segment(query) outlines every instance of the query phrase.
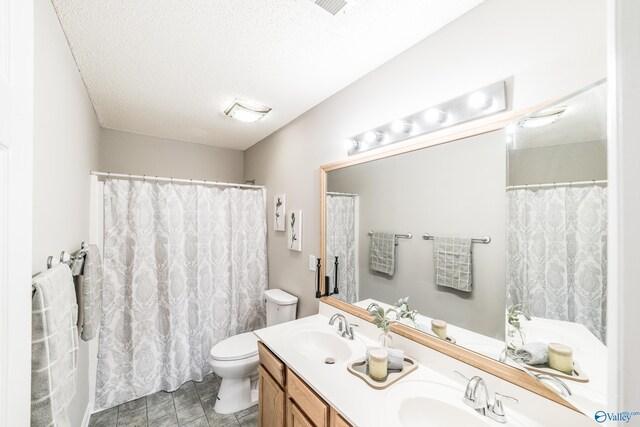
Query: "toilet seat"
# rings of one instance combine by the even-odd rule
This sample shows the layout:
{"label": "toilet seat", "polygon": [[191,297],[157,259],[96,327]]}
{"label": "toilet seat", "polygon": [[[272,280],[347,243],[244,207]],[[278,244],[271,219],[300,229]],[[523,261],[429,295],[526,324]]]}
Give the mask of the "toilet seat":
{"label": "toilet seat", "polygon": [[252,332],[248,332],[233,336],[223,340],[212,347],[210,354],[211,359],[219,361],[232,361],[246,359],[257,355],[258,351],[257,343],[259,338]]}

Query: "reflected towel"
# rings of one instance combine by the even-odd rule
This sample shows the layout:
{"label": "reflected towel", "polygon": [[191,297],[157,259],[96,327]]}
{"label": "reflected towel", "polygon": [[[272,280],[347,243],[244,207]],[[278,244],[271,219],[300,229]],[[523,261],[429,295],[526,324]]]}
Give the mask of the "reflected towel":
{"label": "reflected towel", "polygon": [[83,320],[81,338],[86,341],[93,339],[97,334],[100,326],[101,312],[102,288],[102,263],[98,247],[94,244],[90,244],[86,250],[84,266],[84,276],[82,286]]}
{"label": "reflected towel", "polygon": [[441,286],[449,287],[466,292],[471,292],[472,288],[471,238],[443,237],[439,237],[435,236],[433,245],[434,263],[436,275],[436,285]]}
{"label": "reflected towel", "polygon": [[548,344],[541,342],[531,342],[533,343],[528,343],[523,346],[516,349],[515,354],[518,360],[531,365],[539,365],[548,363]]}
{"label": "reflected towel", "polygon": [[71,425],[67,411],[76,390],[77,374],[78,342],[77,327],[78,307],[76,301],[75,289],[71,272],[67,264],[58,264],[51,269],[33,278],[34,293],[32,299],[32,329],[31,426],[50,426],[63,427]]}
{"label": "reflected towel", "polygon": [[392,276],[395,274],[395,247],[396,239],[394,233],[388,233],[374,232],[371,237],[369,257],[369,265],[372,270]]}

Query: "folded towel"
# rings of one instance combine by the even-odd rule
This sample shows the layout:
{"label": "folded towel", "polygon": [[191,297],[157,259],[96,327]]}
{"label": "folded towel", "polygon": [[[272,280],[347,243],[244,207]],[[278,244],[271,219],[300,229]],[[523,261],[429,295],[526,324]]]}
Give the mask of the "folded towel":
{"label": "folded towel", "polygon": [[548,361],[548,344],[541,342],[531,342],[533,343],[528,343],[523,346],[516,349],[515,352],[516,357],[518,360],[531,365],[535,365],[546,364]]}
{"label": "folded towel", "polygon": [[369,255],[369,264],[371,269],[378,272],[393,276],[395,271],[395,245],[396,241],[394,233],[388,233],[374,232],[371,237],[371,243]]}
{"label": "folded towel", "polygon": [[388,358],[388,370],[402,370],[404,366],[404,351],[399,349],[387,348]]}
{"label": "folded towel", "polygon": [[434,239],[433,251],[436,276],[436,285],[449,287],[466,292],[471,292],[472,288],[471,240],[470,238],[445,237],[436,237]]}
{"label": "folded towel", "polygon": [[98,247],[94,244],[90,244],[86,250],[84,266],[84,275],[82,287],[83,319],[81,338],[86,341],[93,339],[97,334],[100,326],[102,291],[102,263]]}
{"label": "folded towel", "polygon": [[78,346],[77,323],[78,309],[76,301],[75,289],[71,272],[67,264],[58,264],[51,269],[33,278],[34,293],[32,299],[32,346],[31,405],[31,426],[51,426],[62,427],[71,425],[67,411],[76,390]]}
{"label": "folded towel", "polygon": [[[389,348],[384,348],[387,352],[388,358],[388,370],[401,371],[404,367],[404,351],[399,349]],[[367,347],[366,356],[366,360],[368,364],[370,350],[383,348],[378,346],[374,346],[372,347]]]}

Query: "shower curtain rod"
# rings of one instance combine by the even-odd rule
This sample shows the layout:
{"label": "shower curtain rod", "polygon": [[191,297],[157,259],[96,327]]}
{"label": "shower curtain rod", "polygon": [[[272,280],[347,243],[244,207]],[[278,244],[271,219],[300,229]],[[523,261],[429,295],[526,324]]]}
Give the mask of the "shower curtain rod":
{"label": "shower curtain rod", "polygon": [[352,197],[358,197],[358,194],[352,193],[333,192],[327,192],[326,194],[329,196],[335,196]]}
{"label": "shower curtain rod", "polygon": [[214,181],[185,179],[181,179],[170,177],[163,177],[144,175],[123,174],[104,172],[91,171],[90,174],[101,177],[124,179],[147,180],[152,181],[176,183],[187,184],[209,185],[223,187],[233,187],[253,189],[265,189],[265,186],[258,185],[240,184]]}
{"label": "shower curtain rod", "polygon": [[593,185],[607,184],[609,180],[592,180],[588,181],[562,182],[555,183],[535,184],[529,184],[509,186],[506,187],[506,190],[527,189],[537,189],[546,188],[565,187]]}

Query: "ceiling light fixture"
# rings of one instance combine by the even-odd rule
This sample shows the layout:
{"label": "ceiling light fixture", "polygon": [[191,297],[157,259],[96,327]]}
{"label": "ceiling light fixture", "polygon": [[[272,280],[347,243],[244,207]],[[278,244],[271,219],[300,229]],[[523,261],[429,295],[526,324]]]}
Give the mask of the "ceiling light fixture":
{"label": "ceiling light fixture", "polygon": [[543,126],[548,125],[554,123],[560,119],[565,112],[567,108],[566,106],[560,106],[547,109],[541,111],[523,119],[517,125],[523,128],[534,128]]}
{"label": "ceiling light fixture", "polygon": [[480,89],[440,103],[398,119],[362,132],[349,138],[351,142],[348,151],[348,155],[356,155],[384,146],[397,143],[411,138],[442,130],[446,128],[502,112],[507,110],[506,81],[500,81]]}
{"label": "ceiling light fixture", "polygon": [[244,122],[256,122],[263,118],[267,114],[271,111],[270,107],[259,105],[249,102],[237,99],[235,99],[233,103],[224,111],[225,115],[237,120]]}

